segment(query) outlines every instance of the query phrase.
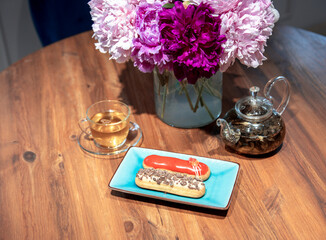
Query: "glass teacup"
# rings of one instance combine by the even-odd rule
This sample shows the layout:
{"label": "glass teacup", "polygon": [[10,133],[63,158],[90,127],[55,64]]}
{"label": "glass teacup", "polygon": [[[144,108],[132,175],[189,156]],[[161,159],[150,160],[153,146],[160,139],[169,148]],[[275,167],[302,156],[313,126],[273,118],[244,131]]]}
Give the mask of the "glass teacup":
{"label": "glass teacup", "polygon": [[[87,109],[86,114],[86,118],[84,118],[79,121],[79,125],[82,131],[88,135],[93,138],[95,145],[98,147],[110,149],[115,149],[123,145],[125,142],[129,132],[130,120],[130,110],[129,106],[122,102],[117,100],[103,100],[93,104]],[[86,122],[88,123],[88,127],[86,126]]]}

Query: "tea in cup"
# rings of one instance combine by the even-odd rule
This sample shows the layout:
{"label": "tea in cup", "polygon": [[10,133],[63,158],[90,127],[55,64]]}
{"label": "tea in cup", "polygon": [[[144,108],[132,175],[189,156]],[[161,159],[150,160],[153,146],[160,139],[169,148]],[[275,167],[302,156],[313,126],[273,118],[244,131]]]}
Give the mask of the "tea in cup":
{"label": "tea in cup", "polygon": [[[82,131],[89,135],[91,135],[94,141],[96,146],[104,148],[113,149],[117,148],[123,145],[125,142],[129,132],[130,112],[130,108],[124,103],[120,101],[114,100],[104,100],[99,102],[95,103],[88,108],[86,112],[86,118],[80,120],[79,124]],[[88,123],[89,131],[83,124],[87,122]]]}

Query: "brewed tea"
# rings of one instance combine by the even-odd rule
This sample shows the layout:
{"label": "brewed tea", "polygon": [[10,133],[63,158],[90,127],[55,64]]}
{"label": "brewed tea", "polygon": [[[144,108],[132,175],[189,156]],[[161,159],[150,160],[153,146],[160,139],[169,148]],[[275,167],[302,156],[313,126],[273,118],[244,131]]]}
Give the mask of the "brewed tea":
{"label": "brewed tea", "polygon": [[91,131],[94,139],[96,143],[103,147],[110,148],[115,148],[121,146],[125,141],[129,131],[129,118],[127,119],[127,115],[121,112],[111,110],[113,111],[101,112],[95,114],[91,117],[90,126]]}

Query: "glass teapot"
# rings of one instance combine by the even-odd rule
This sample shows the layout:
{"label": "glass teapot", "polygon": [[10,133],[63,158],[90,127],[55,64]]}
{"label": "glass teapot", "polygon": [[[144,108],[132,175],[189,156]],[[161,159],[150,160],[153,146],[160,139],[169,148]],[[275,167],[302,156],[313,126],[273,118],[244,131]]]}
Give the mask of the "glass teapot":
{"label": "glass teapot", "polygon": [[[279,76],[268,81],[264,88],[264,97],[258,97],[259,87],[253,86],[249,90],[252,95],[241,99],[236,103],[235,107],[228,111],[224,117],[217,119],[216,124],[221,127],[220,134],[225,144],[239,153],[254,155],[269,153],[277,149],[282,143],[284,139],[286,130],[284,122],[281,117],[290,99],[290,86],[288,81],[284,76]],[[273,107],[273,99],[270,93],[272,88],[275,83],[281,81],[285,83],[285,92],[279,105],[275,110]]]}

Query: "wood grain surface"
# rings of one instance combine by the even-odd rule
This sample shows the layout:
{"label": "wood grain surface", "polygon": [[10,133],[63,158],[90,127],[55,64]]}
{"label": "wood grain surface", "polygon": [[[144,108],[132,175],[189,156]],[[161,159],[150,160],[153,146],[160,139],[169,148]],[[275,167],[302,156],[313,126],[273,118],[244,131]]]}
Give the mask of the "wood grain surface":
{"label": "wood grain surface", "polygon": [[[325,239],[326,229],[326,38],[307,31],[289,27],[277,27],[270,39],[266,52],[268,60],[257,69],[251,69],[237,63],[224,74],[223,89],[223,114],[234,105],[238,99],[248,95],[248,88],[253,85],[263,88],[268,79],[282,74],[289,79],[292,89],[290,103],[283,115],[287,130],[284,143],[277,153],[255,158],[236,154],[226,149],[219,138],[219,130],[214,124],[198,129],[180,129],[167,126],[155,116],[152,75],[139,72],[131,63],[117,64],[95,49],[91,31],[61,41],[46,47],[26,57],[0,73],[0,108],[1,114],[0,133],[0,239],[215,239]],[[241,169],[230,207],[228,211],[216,211],[150,199],[111,191],[108,184],[122,158],[97,157],[83,152],[76,143],[79,135],[78,120],[85,115],[86,107],[101,99],[119,99],[131,106],[134,119],[143,130],[143,147],[232,161],[240,163]],[[281,90],[276,88],[275,95],[281,95]]]}

